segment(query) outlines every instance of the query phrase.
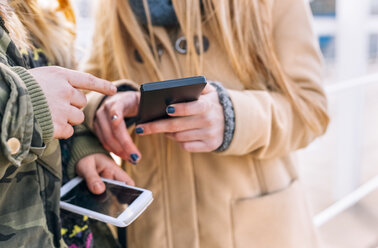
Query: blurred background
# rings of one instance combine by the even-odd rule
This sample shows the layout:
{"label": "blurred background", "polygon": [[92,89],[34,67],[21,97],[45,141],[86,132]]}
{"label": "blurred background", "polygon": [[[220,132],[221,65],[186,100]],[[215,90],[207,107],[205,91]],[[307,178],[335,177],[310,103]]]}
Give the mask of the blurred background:
{"label": "blurred background", "polygon": [[[314,221],[318,228],[319,234],[326,247],[345,248],[378,248],[378,93],[378,0],[314,0],[309,1],[314,17],[314,26],[325,61],[324,75],[325,75],[324,85],[329,101],[329,111],[331,118],[331,123],[326,135],[318,139],[305,149],[298,152],[299,168],[301,179],[305,187],[309,203],[314,216]],[[72,0],[78,19],[78,38],[77,43],[79,59],[83,57],[85,50],[90,44],[94,21],[91,15],[94,1],[88,0]]]}

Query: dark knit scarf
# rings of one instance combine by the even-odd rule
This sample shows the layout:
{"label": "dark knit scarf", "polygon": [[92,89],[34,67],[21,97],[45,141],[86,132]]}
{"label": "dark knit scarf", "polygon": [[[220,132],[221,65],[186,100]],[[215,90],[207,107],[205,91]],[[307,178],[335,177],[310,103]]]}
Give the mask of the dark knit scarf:
{"label": "dark knit scarf", "polygon": [[[178,22],[173,5],[171,0],[147,0],[150,14],[151,18],[152,25],[159,26],[174,26],[178,25]],[[139,21],[143,25],[147,25],[147,19],[146,14],[142,0],[129,0],[130,6]]]}

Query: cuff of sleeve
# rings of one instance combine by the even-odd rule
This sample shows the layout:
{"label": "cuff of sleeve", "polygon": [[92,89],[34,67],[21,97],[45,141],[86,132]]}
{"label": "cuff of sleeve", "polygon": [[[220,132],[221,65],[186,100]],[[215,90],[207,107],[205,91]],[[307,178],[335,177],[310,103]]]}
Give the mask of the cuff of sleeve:
{"label": "cuff of sleeve", "polygon": [[90,133],[89,135],[89,133],[85,135],[81,135],[77,137],[74,137],[72,145],[71,154],[71,156],[67,166],[67,175],[69,178],[73,178],[76,174],[75,168],[77,163],[80,159],[84,158],[84,157],[92,154],[99,153],[108,154],[108,153],[102,146],[98,140],[94,135]]}
{"label": "cuff of sleeve", "polygon": [[228,149],[233,139],[235,127],[235,115],[233,105],[229,95],[227,91],[222,85],[221,83],[217,82],[211,82],[211,85],[215,87],[217,91],[219,99],[219,101],[223,108],[225,126],[223,140],[222,144],[214,151],[216,152],[222,152]]}
{"label": "cuff of sleeve", "polygon": [[250,91],[228,90],[229,95],[233,104],[235,113],[235,130],[233,139],[228,149],[220,154],[225,155],[244,155],[260,149],[269,142],[271,137],[272,113],[272,99],[269,93],[265,91],[252,90]]}
{"label": "cuff of sleeve", "polygon": [[[85,123],[88,128],[93,131],[93,124],[97,109],[100,107],[106,96],[102,94],[96,92],[92,92],[87,95],[88,97],[88,103],[89,103],[84,109],[85,119]],[[121,91],[126,91],[122,89],[124,88],[128,88],[131,90],[138,90],[139,88],[138,84],[135,83],[129,80],[119,80],[112,83]]]}
{"label": "cuff of sleeve", "polygon": [[12,70],[19,75],[25,84],[32,103],[34,115],[38,122],[41,128],[44,143],[49,143],[53,139],[54,129],[52,118],[48,104],[47,100],[41,88],[30,73],[24,68],[20,67],[13,67]]}

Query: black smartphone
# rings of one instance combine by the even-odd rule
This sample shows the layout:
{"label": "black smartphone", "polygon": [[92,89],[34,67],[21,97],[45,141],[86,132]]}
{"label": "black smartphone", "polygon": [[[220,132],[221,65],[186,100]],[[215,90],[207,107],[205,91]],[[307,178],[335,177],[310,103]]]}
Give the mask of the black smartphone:
{"label": "black smartphone", "polygon": [[153,121],[161,119],[168,118],[169,116],[166,112],[166,107],[172,104],[194,101],[198,99],[202,91],[207,84],[205,76],[198,76],[194,77],[191,77],[157,82],[142,84],[140,88],[141,96],[136,124],[139,124]]}

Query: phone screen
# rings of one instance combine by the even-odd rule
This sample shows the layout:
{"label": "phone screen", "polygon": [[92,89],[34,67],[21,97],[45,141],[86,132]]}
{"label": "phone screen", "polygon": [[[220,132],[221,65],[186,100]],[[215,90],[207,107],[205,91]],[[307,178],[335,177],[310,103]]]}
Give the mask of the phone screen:
{"label": "phone screen", "polygon": [[135,189],[123,187],[118,185],[105,182],[106,189],[104,193],[97,195],[91,193],[87,187],[86,182],[83,180],[68,192],[61,198],[61,201],[100,213],[106,215],[116,218],[141,194],[144,192]]}

